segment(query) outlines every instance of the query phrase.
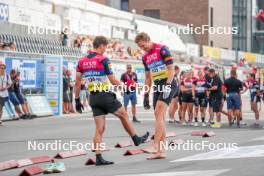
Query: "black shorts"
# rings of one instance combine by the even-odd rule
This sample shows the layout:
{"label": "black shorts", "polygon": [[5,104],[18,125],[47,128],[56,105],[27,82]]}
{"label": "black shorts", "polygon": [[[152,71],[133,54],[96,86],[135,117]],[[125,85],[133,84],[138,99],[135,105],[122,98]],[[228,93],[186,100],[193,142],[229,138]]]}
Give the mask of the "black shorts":
{"label": "black shorts", "polygon": [[192,93],[182,93],[182,103],[193,103],[194,102],[193,98]]}
{"label": "black shorts", "polygon": [[209,105],[213,110],[213,112],[218,113],[216,112],[221,112],[222,99],[223,97],[219,95],[220,96],[210,96],[209,99]]}
{"label": "black shorts", "polygon": [[8,97],[1,97],[0,95],[0,107],[2,110],[3,106],[4,108],[5,102],[9,100]]}
{"label": "black shorts", "polygon": [[176,92],[174,96],[172,97],[174,98],[179,97],[180,93],[180,90],[178,85],[176,91]]}
{"label": "black shorts", "polygon": [[196,94],[195,98],[194,103],[195,106],[206,107],[207,107],[208,103],[208,99],[206,95],[207,94]]}
{"label": "black shorts", "polygon": [[90,98],[90,105],[92,109],[93,115],[94,117],[102,115],[105,115],[109,113],[113,113],[117,111],[118,109],[122,107],[122,105],[116,98],[116,97],[115,93],[111,92],[98,92],[92,93],[91,91]]}
{"label": "black shorts", "polygon": [[258,94],[257,96],[257,93],[251,93],[250,96],[250,100],[251,102],[255,102],[256,103],[261,102],[261,98]]}
{"label": "black shorts", "polygon": [[154,86],[155,84],[154,88],[153,101],[153,105],[154,109],[155,109],[157,102],[158,101],[162,101],[166,103],[168,105],[169,105],[172,99],[175,95],[177,90],[177,84],[175,80],[172,81],[171,86],[171,91],[169,97],[166,99],[163,98],[163,94],[161,90],[162,90],[161,87],[166,85],[166,83],[167,79],[160,79],[162,80],[154,81]]}

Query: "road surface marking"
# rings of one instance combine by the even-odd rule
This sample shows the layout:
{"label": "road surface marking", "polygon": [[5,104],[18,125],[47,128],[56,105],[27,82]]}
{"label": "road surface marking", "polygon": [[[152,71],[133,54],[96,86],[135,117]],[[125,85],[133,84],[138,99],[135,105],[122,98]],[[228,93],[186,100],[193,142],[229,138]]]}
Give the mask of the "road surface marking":
{"label": "road surface marking", "polygon": [[213,170],[197,171],[191,171],[175,172],[170,172],[154,173],[149,173],[139,174],[123,175],[116,175],[119,176],[216,176],[220,174],[224,173],[230,170],[231,169],[223,169],[221,170]]}
{"label": "road surface marking", "polygon": [[170,161],[173,162],[187,161],[206,160],[227,159],[243,158],[260,157],[264,157],[264,145],[254,145],[256,146],[251,146],[239,147],[236,149],[224,149],[212,151],[205,153],[194,155],[176,160]]}

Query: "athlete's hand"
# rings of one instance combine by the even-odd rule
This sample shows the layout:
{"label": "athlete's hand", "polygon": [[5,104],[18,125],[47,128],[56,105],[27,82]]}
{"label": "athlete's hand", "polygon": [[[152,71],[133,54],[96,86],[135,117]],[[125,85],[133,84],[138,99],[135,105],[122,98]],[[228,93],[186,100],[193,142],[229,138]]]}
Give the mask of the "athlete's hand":
{"label": "athlete's hand", "polygon": [[143,103],[144,109],[149,110],[150,109],[149,98],[149,94],[148,93],[144,95],[144,98]]}
{"label": "athlete's hand", "polygon": [[76,98],[75,100],[75,104],[76,110],[77,112],[82,113],[82,112],[84,109],[84,108],[80,101],[80,98]]}
{"label": "athlete's hand", "polygon": [[172,85],[168,84],[164,87],[163,94],[163,99],[167,99],[170,95],[171,91],[171,86]]}

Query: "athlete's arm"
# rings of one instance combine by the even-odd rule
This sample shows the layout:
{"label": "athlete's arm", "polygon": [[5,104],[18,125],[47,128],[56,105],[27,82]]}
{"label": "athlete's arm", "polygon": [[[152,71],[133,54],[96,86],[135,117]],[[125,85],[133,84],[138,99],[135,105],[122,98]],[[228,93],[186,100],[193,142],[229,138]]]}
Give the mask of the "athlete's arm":
{"label": "athlete's arm", "polygon": [[172,64],[171,64],[167,65],[168,74],[167,83],[167,84],[171,84],[174,78],[175,72],[174,65]]}
{"label": "athlete's arm", "polygon": [[112,68],[112,66],[110,60],[107,58],[106,58],[102,61],[104,68],[104,70],[111,84],[117,86],[122,85],[122,83],[117,79],[116,78],[113,73]]}
{"label": "athlete's arm", "polygon": [[145,91],[144,89],[145,93],[145,94],[149,94],[149,93],[151,89],[152,83],[152,79],[150,71],[145,71],[145,84],[144,82],[145,86],[144,85]]}
{"label": "athlete's arm", "polygon": [[108,76],[107,74],[108,80],[109,78],[110,83],[116,86],[122,85],[120,81],[117,79],[116,78],[113,74],[109,74]]}
{"label": "athlete's arm", "polygon": [[169,50],[166,46],[163,46],[160,50],[160,54],[163,59],[164,60],[168,71],[167,84],[171,84],[173,80],[175,75],[175,71],[174,67],[173,62],[170,51]]}
{"label": "athlete's arm", "polygon": [[195,97],[195,93],[196,85],[194,82],[192,85],[192,96]]}

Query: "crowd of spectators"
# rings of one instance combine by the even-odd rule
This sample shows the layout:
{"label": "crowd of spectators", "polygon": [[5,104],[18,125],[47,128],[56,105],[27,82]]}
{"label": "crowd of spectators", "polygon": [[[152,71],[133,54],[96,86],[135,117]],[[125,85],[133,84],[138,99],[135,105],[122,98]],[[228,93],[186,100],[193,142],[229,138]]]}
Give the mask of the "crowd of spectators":
{"label": "crowd of spectators", "polygon": [[[72,74],[70,70],[65,67],[63,67],[63,114],[66,114],[75,113],[73,104],[74,96],[74,91],[75,83],[72,79]],[[89,94],[86,83],[85,81],[82,81],[81,90],[81,101],[84,107],[84,112],[88,112],[90,110],[89,103]]]}
{"label": "crowd of spectators", "polygon": [[[111,59],[120,59],[124,60],[131,59],[140,59],[142,54],[139,49],[134,49],[131,47],[127,47],[120,41],[112,39],[110,39],[109,42],[110,42],[106,50],[105,55],[107,57]],[[77,36],[73,43],[73,46],[79,48],[81,48],[82,53],[85,54],[90,51],[92,50],[92,44],[94,37],[89,35],[87,36]]]}
{"label": "crowd of spectators", "polygon": [[4,42],[0,41],[0,50],[9,51],[16,51],[17,47],[16,48],[16,43],[14,42]]}

